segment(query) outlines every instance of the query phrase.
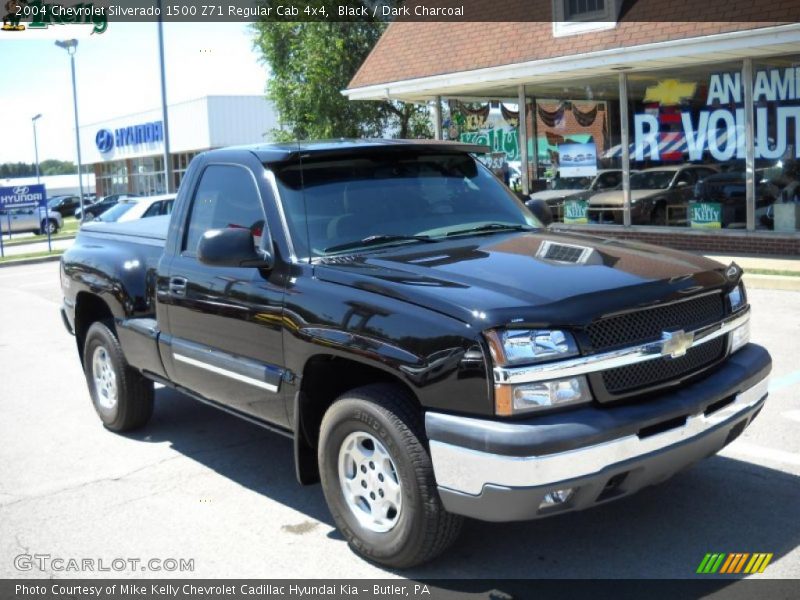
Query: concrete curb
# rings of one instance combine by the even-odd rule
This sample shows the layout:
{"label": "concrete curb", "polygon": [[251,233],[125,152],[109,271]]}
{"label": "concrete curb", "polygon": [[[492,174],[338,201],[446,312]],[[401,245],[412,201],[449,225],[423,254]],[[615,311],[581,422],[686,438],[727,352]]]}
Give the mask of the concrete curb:
{"label": "concrete curb", "polygon": [[0,268],[36,264],[61,260],[60,259],[62,254],[49,256],[23,259],[0,262]]}
{"label": "concrete curb", "polygon": [[800,291],[800,276],[760,275],[762,274],[749,274],[745,271],[743,278],[747,288],[795,291]]}
{"label": "concrete curb", "polygon": [[[18,247],[27,245],[32,244],[46,244],[48,240],[44,239],[44,240],[27,241],[27,240],[20,242],[15,241],[9,242],[4,242],[4,248]],[[74,235],[73,236],[52,238],[51,242],[55,244],[56,243],[71,240],[73,240],[78,236]]]}

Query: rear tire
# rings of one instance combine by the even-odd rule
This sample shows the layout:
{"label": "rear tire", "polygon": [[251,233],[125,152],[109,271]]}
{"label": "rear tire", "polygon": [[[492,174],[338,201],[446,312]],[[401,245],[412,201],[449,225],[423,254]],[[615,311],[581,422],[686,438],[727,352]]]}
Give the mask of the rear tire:
{"label": "rear tire", "polygon": [[340,396],[324,415],[321,427],[318,454],[320,476],[327,503],[337,526],[355,552],[367,559],[392,568],[408,568],[429,561],[449,547],[459,534],[463,518],[445,511],[438,493],[425,437],[421,411],[401,388],[385,384],[377,384],[354,389]]}
{"label": "rear tire", "polygon": [[153,411],[154,390],[153,383],[127,364],[116,336],[107,324],[95,321],[90,327],[86,336],[83,355],[84,371],[95,410],[106,428],[116,432],[130,431],[144,426],[149,420]]}

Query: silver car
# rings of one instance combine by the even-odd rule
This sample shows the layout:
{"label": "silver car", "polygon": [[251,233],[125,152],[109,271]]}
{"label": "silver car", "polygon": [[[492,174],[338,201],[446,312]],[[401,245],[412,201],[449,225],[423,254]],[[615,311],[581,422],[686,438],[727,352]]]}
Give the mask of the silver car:
{"label": "silver car", "polygon": [[0,234],[28,232],[56,234],[63,226],[63,218],[60,213],[40,207],[31,207],[13,208],[0,212]]}

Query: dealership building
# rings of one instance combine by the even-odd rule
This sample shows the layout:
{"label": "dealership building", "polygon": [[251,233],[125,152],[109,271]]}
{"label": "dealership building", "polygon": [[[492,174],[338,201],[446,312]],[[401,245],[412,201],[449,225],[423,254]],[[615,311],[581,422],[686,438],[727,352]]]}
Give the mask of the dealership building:
{"label": "dealership building", "polygon": [[[161,108],[116,118],[81,126],[80,139],[84,162],[93,168],[96,193],[102,195],[118,193],[156,194],[165,192],[164,148],[165,132]],[[170,163],[173,182],[173,189],[177,189],[191,159],[199,153],[210,149],[233,145],[261,143],[269,140],[271,131],[280,127],[277,116],[270,103],[262,96],[207,96],[202,98],[168,105],[167,113],[169,128]]]}
{"label": "dealership building", "polygon": [[[778,3],[727,0],[720,15],[740,22],[696,22],[696,3],[670,4],[647,2],[553,0],[539,3],[553,10],[551,22],[393,22],[348,85],[345,93],[352,101],[391,99],[431,105],[436,116],[437,137],[487,144],[493,158],[520,162],[522,192],[533,193],[549,187],[580,188],[563,202],[558,227],[653,242],[697,251],[800,255],[800,24],[789,21],[791,10]],[[587,188],[594,178],[607,171],[615,171],[618,183],[604,190]]]}

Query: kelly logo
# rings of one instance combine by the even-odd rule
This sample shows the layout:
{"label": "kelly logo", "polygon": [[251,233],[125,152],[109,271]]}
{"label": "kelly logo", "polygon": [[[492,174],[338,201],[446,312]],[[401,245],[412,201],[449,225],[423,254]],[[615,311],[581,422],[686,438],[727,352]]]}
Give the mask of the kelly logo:
{"label": "kelly logo", "polygon": [[707,553],[696,570],[696,574],[748,574],[763,573],[766,568],[773,557],[773,553]]}

